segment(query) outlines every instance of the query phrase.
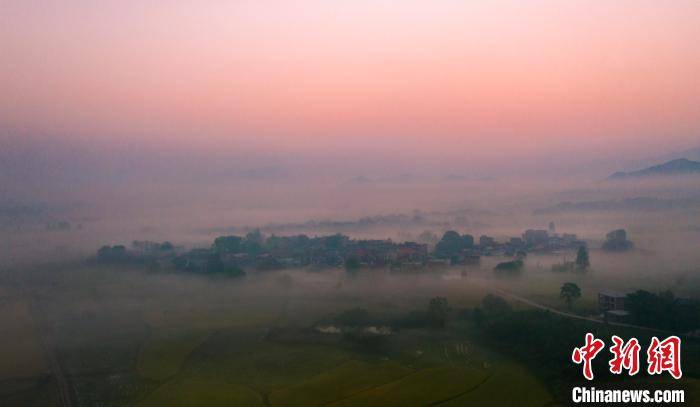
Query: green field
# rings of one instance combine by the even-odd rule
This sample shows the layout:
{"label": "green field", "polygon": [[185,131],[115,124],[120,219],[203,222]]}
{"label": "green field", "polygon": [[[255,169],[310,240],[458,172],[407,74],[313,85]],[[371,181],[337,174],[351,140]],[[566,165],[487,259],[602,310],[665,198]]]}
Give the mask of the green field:
{"label": "green field", "polygon": [[520,406],[545,406],[551,402],[551,397],[546,388],[521,366],[509,363],[505,363],[494,368],[494,373],[478,387],[467,393],[442,404],[446,406],[491,406],[495,407]]}
{"label": "green field", "polygon": [[139,407],[162,406],[182,407],[199,406],[264,406],[262,399],[256,392],[246,387],[227,383],[223,381],[196,379],[177,379],[166,384],[159,388],[138,404]]}
{"label": "green field", "polygon": [[[469,277],[445,280],[432,276],[409,277],[401,276],[348,280],[341,274],[330,272],[294,272],[292,288],[277,286],[274,273],[245,281],[214,280],[197,277],[89,267],[43,274],[39,280],[44,286],[36,291],[44,312],[44,331],[49,333],[78,405],[201,406],[392,406],[461,405],[496,406],[546,406],[566,398],[531,361],[497,347],[480,336],[480,327],[464,316],[490,291],[489,284],[559,307],[558,290],[561,281],[577,278],[585,292],[581,303],[589,302],[596,288],[607,284],[602,276],[550,276],[548,272],[527,271],[533,279],[486,281],[482,270]],[[3,302],[0,329],[6,339],[0,349],[0,405],[20,406],[45,405],[55,393],[28,300],[13,300]],[[344,335],[320,333],[315,327],[329,322],[342,311],[363,307],[380,323],[393,323],[416,310],[424,310],[431,296],[445,295],[453,309],[448,329],[436,330],[427,326],[398,328],[381,341],[369,344]],[[696,376],[691,367],[698,364],[688,359],[685,383],[696,393]],[[527,307],[512,303],[517,311]],[[575,305],[575,313],[584,306]]]}
{"label": "green field", "polygon": [[39,336],[33,319],[27,301],[12,301],[0,306],[0,336],[3,344],[0,348],[0,380],[30,378],[45,374],[47,370]]}
{"label": "green field", "polygon": [[137,370],[141,377],[158,380],[163,380],[178,373],[185,358],[207,338],[211,333],[211,331],[205,330],[185,331],[175,330],[159,329],[149,337],[139,353],[137,365]]}
{"label": "green field", "polygon": [[319,374],[305,381],[274,392],[270,396],[271,404],[277,406],[302,406],[321,405],[345,398],[350,398],[362,392],[383,384],[396,381],[413,373],[413,371],[395,362],[385,362],[373,364],[355,360],[350,360],[337,367]]}

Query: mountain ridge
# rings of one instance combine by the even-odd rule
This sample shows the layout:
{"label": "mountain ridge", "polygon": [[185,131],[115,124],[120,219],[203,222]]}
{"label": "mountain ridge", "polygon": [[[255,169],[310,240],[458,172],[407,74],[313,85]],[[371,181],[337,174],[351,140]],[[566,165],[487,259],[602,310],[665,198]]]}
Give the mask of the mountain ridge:
{"label": "mountain ridge", "polygon": [[655,176],[674,175],[700,173],[700,162],[691,160],[684,158],[678,158],[664,163],[648,167],[640,170],[628,172],[617,172],[610,175],[607,179],[615,180],[619,179]]}

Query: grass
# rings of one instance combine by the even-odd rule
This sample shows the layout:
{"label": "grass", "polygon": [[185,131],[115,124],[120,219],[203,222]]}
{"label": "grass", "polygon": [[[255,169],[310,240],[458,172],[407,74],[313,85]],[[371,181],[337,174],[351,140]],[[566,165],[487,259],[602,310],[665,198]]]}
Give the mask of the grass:
{"label": "grass", "polygon": [[336,406],[399,406],[428,405],[455,397],[477,386],[489,376],[486,372],[475,368],[457,367],[439,367],[422,370],[394,382],[373,388],[331,405]]}
{"label": "grass", "polygon": [[397,380],[411,373],[413,371],[395,362],[385,362],[373,364],[355,360],[351,360],[335,368],[324,372],[298,384],[273,392],[270,396],[271,406],[314,406],[323,405],[336,400],[350,397],[358,393],[383,384]]}
{"label": "grass", "polygon": [[185,378],[172,381],[159,388],[138,404],[139,407],[160,406],[179,407],[202,406],[212,407],[221,406],[264,406],[263,400],[260,395],[248,387],[228,383],[224,381],[193,378]]}
{"label": "grass", "polygon": [[182,364],[186,357],[208,337],[212,331],[204,330],[185,331],[170,329],[171,330],[161,329],[154,332],[139,351],[137,366],[137,370],[140,375],[145,378],[157,380],[164,380],[174,375],[179,371]]}
{"label": "grass", "polygon": [[252,333],[232,330],[219,332],[206,340],[188,359],[183,369],[184,374],[215,379],[224,378],[230,381],[270,392],[296,384],[335,367],[351,358],[349,352],[334,346],[300,342],[284,343],[262,340],[258,332]]}
{"label": "grass", "polygon": [[551,397],[549,393],[540,382],[522,367],[508,362],[495,367],[494,372],[488,379],[472,391],[441,405],[448,406],[463,406],[467,405],[503,407],[514,406],[544,406],[551,402]]}
{"label": "grass", "polygon": [[0,306],[0,340],[2,344],[0,348],[0,380],[27,378],[35,377],[47,373],[47,369],[44,359],[40,339],[27,303],[23,301],[13,301]]}

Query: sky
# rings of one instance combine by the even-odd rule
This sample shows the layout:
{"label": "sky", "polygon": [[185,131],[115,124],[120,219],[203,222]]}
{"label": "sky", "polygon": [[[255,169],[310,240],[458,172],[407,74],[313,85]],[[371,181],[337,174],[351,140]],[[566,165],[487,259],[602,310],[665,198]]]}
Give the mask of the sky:
{"label": "sky", "polygon": [[146,156],[151,153],[208,157],[271,157],[287,163],[316,156],[321,166],[336,166],[335,156],[361,164],[375,162],[420,162],[428,167],[461,160],[478,165],[510,165],[514,162],[575,161],[579,164],[624,154],[638,156],[700,146],[700,2],[694,0],[654,1],[511,0],[477,1],[360,0],[350,1],[177,1],[171,0],[115,1],[4,0],[0,2],[0,134],[3,148],[59,151],[81,149],[107,154]]}

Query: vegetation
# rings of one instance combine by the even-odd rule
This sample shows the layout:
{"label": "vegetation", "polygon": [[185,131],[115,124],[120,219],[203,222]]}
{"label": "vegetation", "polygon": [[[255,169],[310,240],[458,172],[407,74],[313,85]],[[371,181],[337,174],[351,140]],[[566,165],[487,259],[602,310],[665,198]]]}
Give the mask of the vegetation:
{"label": "vegetation", "polygon": [[577,254],[575,262],[577,269],[581,270],[585,270],[590,266],[589,255],[587,248],[584,246],[580,246],[577,252]]}
{"label": "vegetation", "polygon": [[631,314],[631,323],[638,325],[684,333],[700,328],[700,304],[697,300],[693,300],[688,298],[678,298],[669,290],[656,294],[643,290],[639,290],[633,293],[628,294],[625,300],[626,304],[626,308]]}
{"label": "vegetation", "polygon": [[219,380],[201,379],[192,378],[188,379],[178,379],[168,383],[158,389],[137,405],[141,407],[162,406],[182,407],[200,405],[219,407],[232,406],[264,406],[261,396],[253,390],[245,386],[235,385]]}
{"label": "vegetation", "polygon": [[560,298],[564,300],[570,310],[574,301],[581,297],[581,291],[577,284],[569,282],[562,284],[560,292]]}
{"label": "vegetation", "polygon": [[357,360],[350,360],[337,367],[322,373],[298,384],[287,387],[272,393],[270,397],[271,404],[277,406],[304,406],[323,405],[337,400],[350,399],[377,386],[397,381],[413,372],[413,370],[394,362],[369,363]]}
{"label": "vegetation", "polygon": [[346,272],[351,273],[351,274],[356,272],[361,268],[361,264],[359,259],[356,257],[350,257],[346,259],[344,264]]}
{"label": "vegetation", "polygon": [[0,381],[11,379],[30,378],[44,373],[46,369],[45,362],[43,358],[39,333],[35,328],[29,304],[23,301],[11,301],[0,305],[0,332],[2,333],[3,345],[0,349]]}
{"label": "vegetation", "polygon": [[517,273],[521,271],[524,265],[523,259],[518,258],[518,259],[510,261],[498,263],[494,269],[497,273],[504,275],[511,275]]}
{"label": "vegetation", "polygon": [[439,258],[448,259],[459,256],[463,250],[473,249],[474,245],[474,238],[470,235],[461,235],[455,231],[451,230],[445,232],[442,238],[435,246],[435,256]]}
{"label": "vegetation", "polygon": [[[615,280],[596,281],[602,273],[567,277],[525,270],[521,258],[519,268],[527,278],[504,280],[482,278],[495,289],[481,287],[452,267],[443,275],[406,275],[376,268],[349,279],[338,266],[319,272],[313,269],[258,273],[238,282],[218,277],[204,278],[170,272],[160,256],[162,250],[183,253],[182,249],[158,243],[153,261],[164,265],[158,273],[148,273],[127,254],[127,263],[93,263],[70,273],[42,275],[41,284],[59,289],[35,291],[46,298],[46,304],[63,304],[48,310],[55,342],[80,405],[210,405],[431,405],[556,405],[568,403],[570,386],[581,378],[579,367],[565,362],[588,330],[607,340],[612,333],[627,338],[633,335],[646,342],[644,331],[580,321],[512,305],[502,297],[486,292],[510,291],[554,307],[559,294],[569,307],[577,300],[589,308],[600,285],[616,284]],[[256,233],[246,237],[217,239],[212,248],[189,251],[182,266],[210,276],[224,276],[229,269],[242,271],[234,260],[251,254],[236,251],[258,247],[281,258],[290,250],[324,255],[356,243],[339,234],[324,238],[261,236]],[[698,303],[666,293],[636,292],[626,299],[635,324],[682,332],[697,329]],[[0,405],[32,405],[26,400],[38,400],[33,405],[48,405],[55,386],[46,377],[47,366],[26,364],[31,370],[19,379],[17,367],[0,386]],[[17,342],[28,348],[7,346],[7,360],[16,365],[9,353],[29,354],[32,346],[39,362],[44,361],[37,331],[13,329],[23,335]],[[700,353],[692,340],[684,343],[684,374],[694,381],[700,371]],[[597,365],[595,379],[605,386],[615,386],[619,381]],[[349,255],[338,263],[352,269],[366,262]],[[577,290],[557,290],[565,279],[575,278]],[[488,270],[497,260],[485,257],[483,270]],[[537,255],[530,259],[533,264],[542,258]],[[371,241],[380,246],[387,241]]]}
{"label": "vegetation", "polygon": [[428,308],[428,319],[431,325],[435,328],[442,329],[446,327],[448,319],[451,309],[446,298],[442,297],[435,297],[430,300]]}
{"label": "vegetation", "polygon": [[126,247],[122,245],[108,246],[104,245],[98,250],[97,255],[98,260],[105,262],[116,262],[125,261],[127,258],[127,252]]}
{"label": "vegetation", "polygon": [[512,308],[510,304],[502,298],[491,294],[487,294],[482,301],[481,305],[483,310],[487,315],[492,316],[501,316],[512,312]]}

